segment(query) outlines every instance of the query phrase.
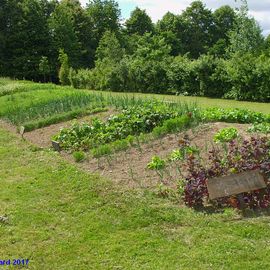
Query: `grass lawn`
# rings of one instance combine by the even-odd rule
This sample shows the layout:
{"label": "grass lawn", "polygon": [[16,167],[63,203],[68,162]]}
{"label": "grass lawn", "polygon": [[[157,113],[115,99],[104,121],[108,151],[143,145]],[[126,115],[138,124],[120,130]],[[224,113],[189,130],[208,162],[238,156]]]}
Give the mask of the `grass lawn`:
{"label": "grass lawn", "polygon": [[176,204],[166,199],[159,198],[149,191],[137,190],[130,190],[117,186],[108,180],[82,172],[62,159],[58,154],[47,150],[39,150],[4,130],[0,127],[0,216],[8,216],[8,222],[0,222],[0,260],[23,258],[30,259],[29,269],[63,270],[86,269],[193,269],[270,269],[270,236],[269,231],[270,217],[266,216],[242,219],[234,210],[227,209],[224,213],[214,214],[201,213]]}

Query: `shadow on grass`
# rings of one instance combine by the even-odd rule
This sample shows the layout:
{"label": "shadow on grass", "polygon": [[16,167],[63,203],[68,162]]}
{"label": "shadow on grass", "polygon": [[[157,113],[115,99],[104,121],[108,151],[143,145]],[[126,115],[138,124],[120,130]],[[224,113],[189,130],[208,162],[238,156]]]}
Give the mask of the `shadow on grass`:
{"label": "shadow on grass", "polygon": [[[243,209],[238,209],[239,213],[241,214],[243,218],[255,218],[265,216],[270,216],[270,207],[266,208],[256,209],[247,209],[249,208]],[[211,205],[207,205],[209,206],[202,206],[194,207],[193,209],[198,212],[204,213],[208,215],[216,214],[220,214],[224,213],[227,208],[228,210],[228,207],[219,207]]]}

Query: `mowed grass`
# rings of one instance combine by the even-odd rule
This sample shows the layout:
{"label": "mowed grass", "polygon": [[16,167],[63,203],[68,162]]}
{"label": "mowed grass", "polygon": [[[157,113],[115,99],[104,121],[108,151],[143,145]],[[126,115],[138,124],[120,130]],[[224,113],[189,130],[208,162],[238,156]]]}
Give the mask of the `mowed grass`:
{"label": "mowed grass", "polygon": [[28,81],[16,80],[12,80],[8,78],[0,78],[0,97],[3,96],[13,94],[20,92],[24,92],[36,90],[50,90],[59,88],[60,87],[54,84],[48,83],[47,84],[35,83]]}
{"label": "mowed grass", "polygon": [[108,180],[81,171],[61,158],[57,153],[46,150],[40,150],[0,128],[0,215],[8,218],[7,222],[0,221],[0,256],[2,260],[22,258],[30,258],[29,269],[63,270],[86,269],[188,269],[270,269],[270,236],[269,232],[270,216],[243,219],[235,210],[227,209],[223,213],[209,214],[195,211],[158,197],[150,191],[132,190],[118,186]]}

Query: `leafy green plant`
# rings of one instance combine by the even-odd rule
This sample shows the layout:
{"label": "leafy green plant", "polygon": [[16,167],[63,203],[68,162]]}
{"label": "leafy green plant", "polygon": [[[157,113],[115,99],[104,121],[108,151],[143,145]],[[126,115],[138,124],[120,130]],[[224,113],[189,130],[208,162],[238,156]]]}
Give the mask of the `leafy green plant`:
{"label": "leafy green plant", "polygon": [[202,119],[203,120],[208,122],[208,121],[212,122],[217,121],[233,123],[255,123],[270,122],[270,115],[267,115],[259,112],[255,112],[250,110],[235,108],[236,109],[229,108],[231,109],[215,108],[210,108],[203,110],[201,115]]}
{"label": "leafy green plant", "polygon": [[269,134],[270,132],[270,123],[258,123],[254,124],[246,130],[249,132],[252,133],[260,133]]}
{"label": "leafy green plant", "polygon": [[75,151],[77,152],[73,152],[73,154],[72,154],[74,159],[75,159],[76,162],[83,162],[81,161],[85,160],[86,156],[85,158],[85,153],[82,151]]}
{"label": "leafy green plant", "polygon": [[231,128],[226,128],[222,129],[218,132],[215,134],[214,139],[215,142],[229,142],[235,139],[239,136],[238,130],[236,128],[230,127]]}
{"label": "leafy green plant", "polygon": [[194,146],[189,145],[185,145],[180,148],[181,149],[175,150],[173,151],[170,156],[169,160],[172,161],[183,161],[189,153],[190,154],[198,154],[200,152],[198,148]]}
{"label": "leafy green plant", "polygon": [[[140,136],[140,134],[150,133],[154,128],[163,124],[167,119],[178,117],[178,113],[171,108],[163,104],[155,102],[152,103],[146,102],[138,106],[131,107],[124,109],[119,115],[113,115],[105,122],[96,119],[90,124],[84,124],[80,125],[76,124],[69,129],[64,129],[56,136],[56,140],[59,141],[64,149],[76,149],[81,148],[85,149],[94,147],[125,139],[130,136]],[[178,124],[182,127],[186,125],[188,121],[188,116],[183,116],[183,118],[179,118]]]}
{"label": "leafy green plant", "polygon": [[154,170],[159,171],[165,168],[166,164],[166,162],[163,158],[162,160],[159,156],[156,156],[152,157],[152,158],[151,162],[147,164],[147,168],[151,170]]}
{"label": "leafy green plant", "polygon": [[102,145],[96,148],[93,148],[91,152],[94,158],[99,158],[103,156],[107,156],[111,154],[112,154],[112,149],[110,145]]}

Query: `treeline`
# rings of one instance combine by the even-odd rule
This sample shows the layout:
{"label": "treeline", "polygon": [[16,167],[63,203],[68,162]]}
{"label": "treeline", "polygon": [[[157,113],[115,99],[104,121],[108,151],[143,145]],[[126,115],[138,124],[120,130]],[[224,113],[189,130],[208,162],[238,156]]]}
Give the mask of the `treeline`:
{"label": "treeline", "polygon": [[110,0],[90,0],[86,7],[82,7],[78,0],[49,1],[45,0],[0,0],[0,75],[42,81],[59,81],[63,84],[70,84],[78,88],[118,91],[130,91],[156,93],[171,93],[249,100],[270,101],[270,38],[264,38],[256,21],[248,16],[248,9],[246,1],[242,0],[239,9],[235,10],[228,6],[223,6],[213,12],[200,1],[195,1],[178,16],[168,12],[156,25],[143,9],[136,8],[126,22],[122,23],[120,10],[117,2]]}

